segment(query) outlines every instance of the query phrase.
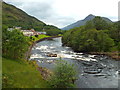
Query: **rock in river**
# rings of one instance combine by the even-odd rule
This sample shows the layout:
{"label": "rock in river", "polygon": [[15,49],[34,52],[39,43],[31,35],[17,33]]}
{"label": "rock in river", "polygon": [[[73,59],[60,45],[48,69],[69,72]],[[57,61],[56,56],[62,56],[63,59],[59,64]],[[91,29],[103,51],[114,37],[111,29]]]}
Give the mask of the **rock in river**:
{"label": "rock in river", "polygon": [[101,72],[102,70],[103,69],[99,69],[95,70],[97,69],[89,70],[90,69],[86,70],[88,69],[84,70],[84,73],[92,74],[96,74]]}
{"label": "rock in river", "polygon": [[46,55],[49,57],[57,57],[57,54],[51,54],[53,53]]}
{"label": "rock in river", "polygon": [[82,62],[83,65],[88,66],[92,66],[93,64],[89,62]]}

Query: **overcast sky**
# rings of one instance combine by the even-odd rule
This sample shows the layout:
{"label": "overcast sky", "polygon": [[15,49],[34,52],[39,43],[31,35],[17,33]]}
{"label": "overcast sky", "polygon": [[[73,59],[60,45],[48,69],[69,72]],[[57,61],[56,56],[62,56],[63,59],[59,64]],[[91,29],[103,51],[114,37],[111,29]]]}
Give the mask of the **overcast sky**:
{"label": "overcast sky", "polygon": [[118,19],[118,1],[120,0],[3,0],[6,2],[16,6],[17,7],[28,13],[28,14],[33,16],[46,23],[47,24],[54,25],[60,28],[64,27],[79,20],[83,19],[90,14],[94,14],[93,15],[106,17],[112,20],[113,21],[117,21]]}

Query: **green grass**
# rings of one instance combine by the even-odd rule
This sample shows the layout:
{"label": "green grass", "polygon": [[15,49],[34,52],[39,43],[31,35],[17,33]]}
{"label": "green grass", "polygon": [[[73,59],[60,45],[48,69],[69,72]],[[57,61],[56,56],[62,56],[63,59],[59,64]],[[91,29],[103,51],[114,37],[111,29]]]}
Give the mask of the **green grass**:
{"label": "green grass", "polygon": [[3,77],[2,76],[3,83],[2,81],[3,85],[3,88],[47,88],[48,86],[46,81],[42,79],[42,76],[41,76],[39,71],[36,70],[35,66],[31,65],[33,64],[28,64],[28,62],[23,60],[15,60],[4,58],[2,60],[2,67],[3,73],[2,71]]}
{"label": "green grass", "polygon": [[49,37],[51,36],[45,35],[38,35],[38,37],[32,36],[34,39],[34,41],[36,41],[43,38]]}

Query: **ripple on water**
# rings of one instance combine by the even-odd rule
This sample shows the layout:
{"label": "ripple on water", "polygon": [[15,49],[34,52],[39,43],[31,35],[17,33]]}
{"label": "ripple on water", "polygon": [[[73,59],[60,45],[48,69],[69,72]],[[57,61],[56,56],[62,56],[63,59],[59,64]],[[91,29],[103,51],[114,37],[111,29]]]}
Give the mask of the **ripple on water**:
{"label": "ripple on water", "polygon": [[40,50],[43,49],[47,49],[49,47],[47,46],[39,46],[37,47],[35,48]]}
{"label": "ripple on water", "polygon": [[33,54],[31,55],[29,60],[32,60],[36,58],[46,58],[39,54]]}

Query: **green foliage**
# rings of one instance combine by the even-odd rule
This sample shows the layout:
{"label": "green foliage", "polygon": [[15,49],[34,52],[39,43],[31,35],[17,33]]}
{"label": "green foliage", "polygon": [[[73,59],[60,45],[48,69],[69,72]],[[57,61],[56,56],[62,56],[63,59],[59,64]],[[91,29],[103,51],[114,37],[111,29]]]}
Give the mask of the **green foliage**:
{"label": "green foliage", "polygon": [[112,24],[111,25],[111,26],[108,33],[111,38],[114,39],[115,44],[116,45],[114,46],[119,48],[115,48],[119,51],[120,51],[119,46],[120,44],[119,45],[120,41],[120,21],[116,22]]}
{"label": "green foliage", "polygon": [[26,51],[27,51],[29,44],[28,43],[29,39],[22,34],[19,30],[13,30],[12,32],[5,30],[3,30],[2,39],[2,43],[3,41],[2,46],[3,46],[2,48],[3,54],[3,56],[11,57],[12,58],[23,58],[24,56]]}
{"label": "green foliage", "polygon": [[109,28],[109,24],[111,24],[107,22],[102,18],[98,16],[97,16],[92,20],[88,21],[86,24],[86,29],[94,29],[94,28],[98,30],[104,30]]}
{"label": "green foliage", "polygon": [[104,30],[108,28],[108,23],[100,17],[98,16],[94,18],[93,21],[94,25],[97,30]]}
{"label": "green foliage", "polygon": [[116,22],[115,23],[111,25],[109,33],[111,37],[112,38],[116,41],[114,42],[120,42],[120,37],[119,39],[120,35],[120,21]]}
{"label": "green foliage", "polygon": [[30,36],[30,40],[33,40],[33,38],[34,37]]}
{"label": "green foliage", "polygon": [[54,73],[49,82],[51,87],[54,88],[66,88],[75,87],[74,82],[76,78],[76,72],[74,66],[66,62],[66,61],[61,60],[57,62],[57,67],[56,65]]}
{"label": "green foliage", "polygon": [[38,35],[35,35],[36,38],[38,38]]}
{"label": "green foliage", "polygon": [[113,23],[109,23],[104,20],[100,17],[96,16],[98,17],[96,17],[92,20],[88,21],[85,26],[78,27],[70,30],[64,33],[62,40],[63,44],[64,45],[69,46],[73,48],[73,50],[78,51],[86,52],[99,51],[99,52],[104,51],[104,52],[111,51],[119,51],[120,35],[120,21]]}
{"label": "green foliage", "polygon": [[120,52],[120,42],[119,42],[117,47],[119,52]]}
{"label": "green foliage", "polygon": [[46,30],[47,35],[54,36],[58,36],[56,35],[62,34],[62,31],[57,29],[49,29],[51,30]]}
{"label": "green foliage", "polygon": [[34,36],[28,37],[32,40],[30,41],[36,41],[47,37],[51,37],[50,36],[42,34],[40,35],[37,36],[39,37]]}
{"label": "green foliage", "polygon": [[111,49],[114,45],[114,40],[111,38],[110,37],[106,32],[109,32],[106,30],[100,30],[92,29],[91,27],[87,29],[86,30],[86,26],[82,26],[82,27],[75,28],[68,31],[63,35],[63,39],[62,40],[63,44],[68,46],[72,47],[73,50],[78,51],[86,52],[97,51],[103,51],[107,52],[105,51],[110,51]]}

